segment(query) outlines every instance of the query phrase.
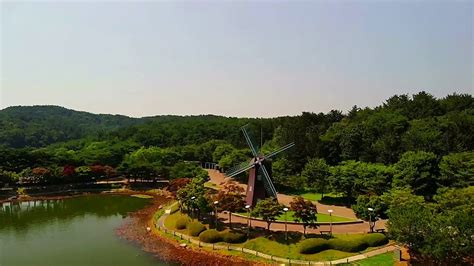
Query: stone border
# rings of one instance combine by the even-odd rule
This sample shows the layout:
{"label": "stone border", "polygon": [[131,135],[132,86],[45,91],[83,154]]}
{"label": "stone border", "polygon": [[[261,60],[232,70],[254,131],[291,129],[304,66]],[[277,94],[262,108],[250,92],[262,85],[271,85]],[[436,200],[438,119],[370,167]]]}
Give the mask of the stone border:
{"label": "stone border", "polygon": [[[358,219],[351,221],[344,221],[332,222],[332,223],[333,226],[342,225],[353,224],[357,224],[362,223],[365,221]],[[272,223],[286,224],[284,223],[290,224],[303,225],[303,223],[294,221],[287,221],[287,222],[279,220],[272,221]],[[247,219],[248,218],[247,216],[235,213],[232,213],[233,216],[239,217]],[[317,225],[330,225],[331,223],[331,222],[316,222]],[[254,221],[260,221],[265,222],[265,220],[258,218],[251,217],[251,220]],[[345,218],[347,217],[343,217],[341,218]],[[351,218],[346,218],[349,219]]]}
{"label": "stone border", "polygon": [[[399,250],[399,247],[393,245],[389,245],[384,247],[361,254],[345,258],[332,261],[325,261],[321,262],[313,261],[292,259],[279,257],[267,254],[253,250],[229,244],[215,244],[205,243],[199,240],[197,240],[185,234],[169,229],[164,226],[164,221],[169,215],[171,209],[166,209],[165,212],[157,221],[153,221],[154,225],[157,229],[166,233],[187,241],[200,247],[208,247],[214,250],[233,250],[267,259],[273,262],[279,262],[291,265],[319,265],[317,266],[335,265],[344,263],[348,263],[364,259],[369,257]],[[170,208],[175,204],[173,204],[167,208]]]}

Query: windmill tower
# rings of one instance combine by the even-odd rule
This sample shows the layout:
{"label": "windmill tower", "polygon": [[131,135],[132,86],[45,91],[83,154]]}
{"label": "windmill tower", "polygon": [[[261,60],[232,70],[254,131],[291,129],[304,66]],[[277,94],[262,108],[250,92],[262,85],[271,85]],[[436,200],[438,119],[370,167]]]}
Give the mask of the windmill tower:
{"label": "windmill tower", "polygon": [[255,205],[259,199],[263,199],[269,197],[277,198],[277,193],[273,183],[271,167],[271,158],[295,145],[293,142],[282,147],[267,155],[263,155],[253,143],[246,129],[248,125],[246,125],[241,128],[242,132],[254,158],[251,160],[250,164],[245,162],[233,168],[226,172],[226,176],[233,177],[248,170],[249,170],[248,184],[246,194],[246,203],[251,206]]}

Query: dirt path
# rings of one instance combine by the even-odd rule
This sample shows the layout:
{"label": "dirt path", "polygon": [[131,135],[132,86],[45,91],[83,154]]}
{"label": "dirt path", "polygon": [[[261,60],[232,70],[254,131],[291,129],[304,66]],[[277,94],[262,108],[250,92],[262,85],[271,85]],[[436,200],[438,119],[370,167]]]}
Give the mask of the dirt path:
{"label": "dirt path", "polygon": [[[313,201],[317,206],[319,213],[328,213],[328,210],[333,209],[333,215],[343,217],[354,219],[358,219],[352,209],[343,206],[325,205],[315,201]],[[362,223],[342,225],[333,225],[333,233],[365,233],[369,231],[369,226],[367,222]],[[207,170],[209,174],[211,182],[219,185],[233,179],[228,177],[216,170]],[[293,196],[278,193],[278,201],[282,204],[288,206],[292,200]],[[329,225],[322,225],[317,229],[308,229],[308,232],[313,233],[318,233],[322,230],[325,231],[329,231]],[[304,231],[301,225],[288,224],[288,231]],[[233,223],[240,223],[247,224],[247,219],[233,215],[232,220]],[[271,230],[284,230],[284,224],[275,223],[271,225]],[[375,229],[385,229],[386,220],[381,220],[376,223]],[[261,221],[252,221],[252,225],[264,228],[266,228],[266,223]],[[220,214],[220,218],[227,222],[228,214]],[[247,185],[243,184],[238,184],[246,189]]]}

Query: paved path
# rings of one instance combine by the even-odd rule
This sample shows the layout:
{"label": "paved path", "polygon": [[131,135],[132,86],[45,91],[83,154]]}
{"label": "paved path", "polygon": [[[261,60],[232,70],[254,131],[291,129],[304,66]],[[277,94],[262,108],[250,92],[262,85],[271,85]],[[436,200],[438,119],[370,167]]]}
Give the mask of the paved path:
{"label": "paved path", "polygon": [[[332,209],[333,211],[333,215],[343,217],[354,219],[358,219],[357,218],[352,209],[343,206],[327,205],[314,201],[320,213],[328,213],[327,210]],[[367,222],[355,224],[337,225],[333,224],[333,233],[365,233],[369,231],[369,226]],[[210,177],[210,181],[218,185],[220,185],[232,179],[228,177],[216,170],[207,170]],[[278,193],[278,201],[284,205],[289,206],[289,204],[292,200],[293,196]],[[322,230],[325,231],[329,231],[329,225],[322,225],[317,229],[308,229],[308,232],[313,233],[318,233]],[[232,215],[232,222],[235,223],[247,224],[247,220],[248,219]],[[292,225],[288,224],[288,231],[303,231],[302,225]],[[271,225],[271,230],[284,230],[284,224],[276,223]],[[377,221],[375,229],[385,229],[386,220]],[[252,221],[252,225],[259,227],[266,228],[266,223],[261,221]],[[219,214],[221,219],[228,222],[228,214]],[[247,185],[238,183],[246,190]]]}

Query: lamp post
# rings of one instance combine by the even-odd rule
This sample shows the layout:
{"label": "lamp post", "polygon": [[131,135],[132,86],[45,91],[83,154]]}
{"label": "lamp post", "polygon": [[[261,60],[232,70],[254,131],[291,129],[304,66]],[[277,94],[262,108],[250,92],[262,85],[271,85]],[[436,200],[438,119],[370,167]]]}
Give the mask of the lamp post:
{"label": "lamp post", "polygon": [[214,203],[215,211],[215,228],[217,229],[218,218],[217,207],[217,206],[219,202],[217,200],[212,203]]}
{"label": "lamp post", "polygon": [[285,208],[283,208],[284,213],[285,211],[285,239],[287,242],[288,238],[287,223],[287,211],[289,210],[286,206]]}
{"label": "lamp post", "polygon": [[331,209],[329,209],[328,212],[330,216],[330,234],[332,237],[332,216],[333,210]]}
{"label": "lamp post", "polygon": [[192,196],[191,199],[192,203],[191,204],[191,214],[193,220],[194,218],[194,201],[196,197],[194,196]]}
{"label": "lamp post", "polygon": [[368,208],[369,214],[369,227],[370,233],[373,233],[372,218],[372,213],[374,210],[374,209],[370,207]]}
{"label": "lamp post", "polygon": [[248,216],[246,217],[248,217],[247,221],[248,219],[247,224],[247,237],[248,239],[250,234],[251,220],[251,216],[250,218],[251,214],[250,210],[251,206],[250,205],[246,205],[245,208],[246,209],[247,209]]}

